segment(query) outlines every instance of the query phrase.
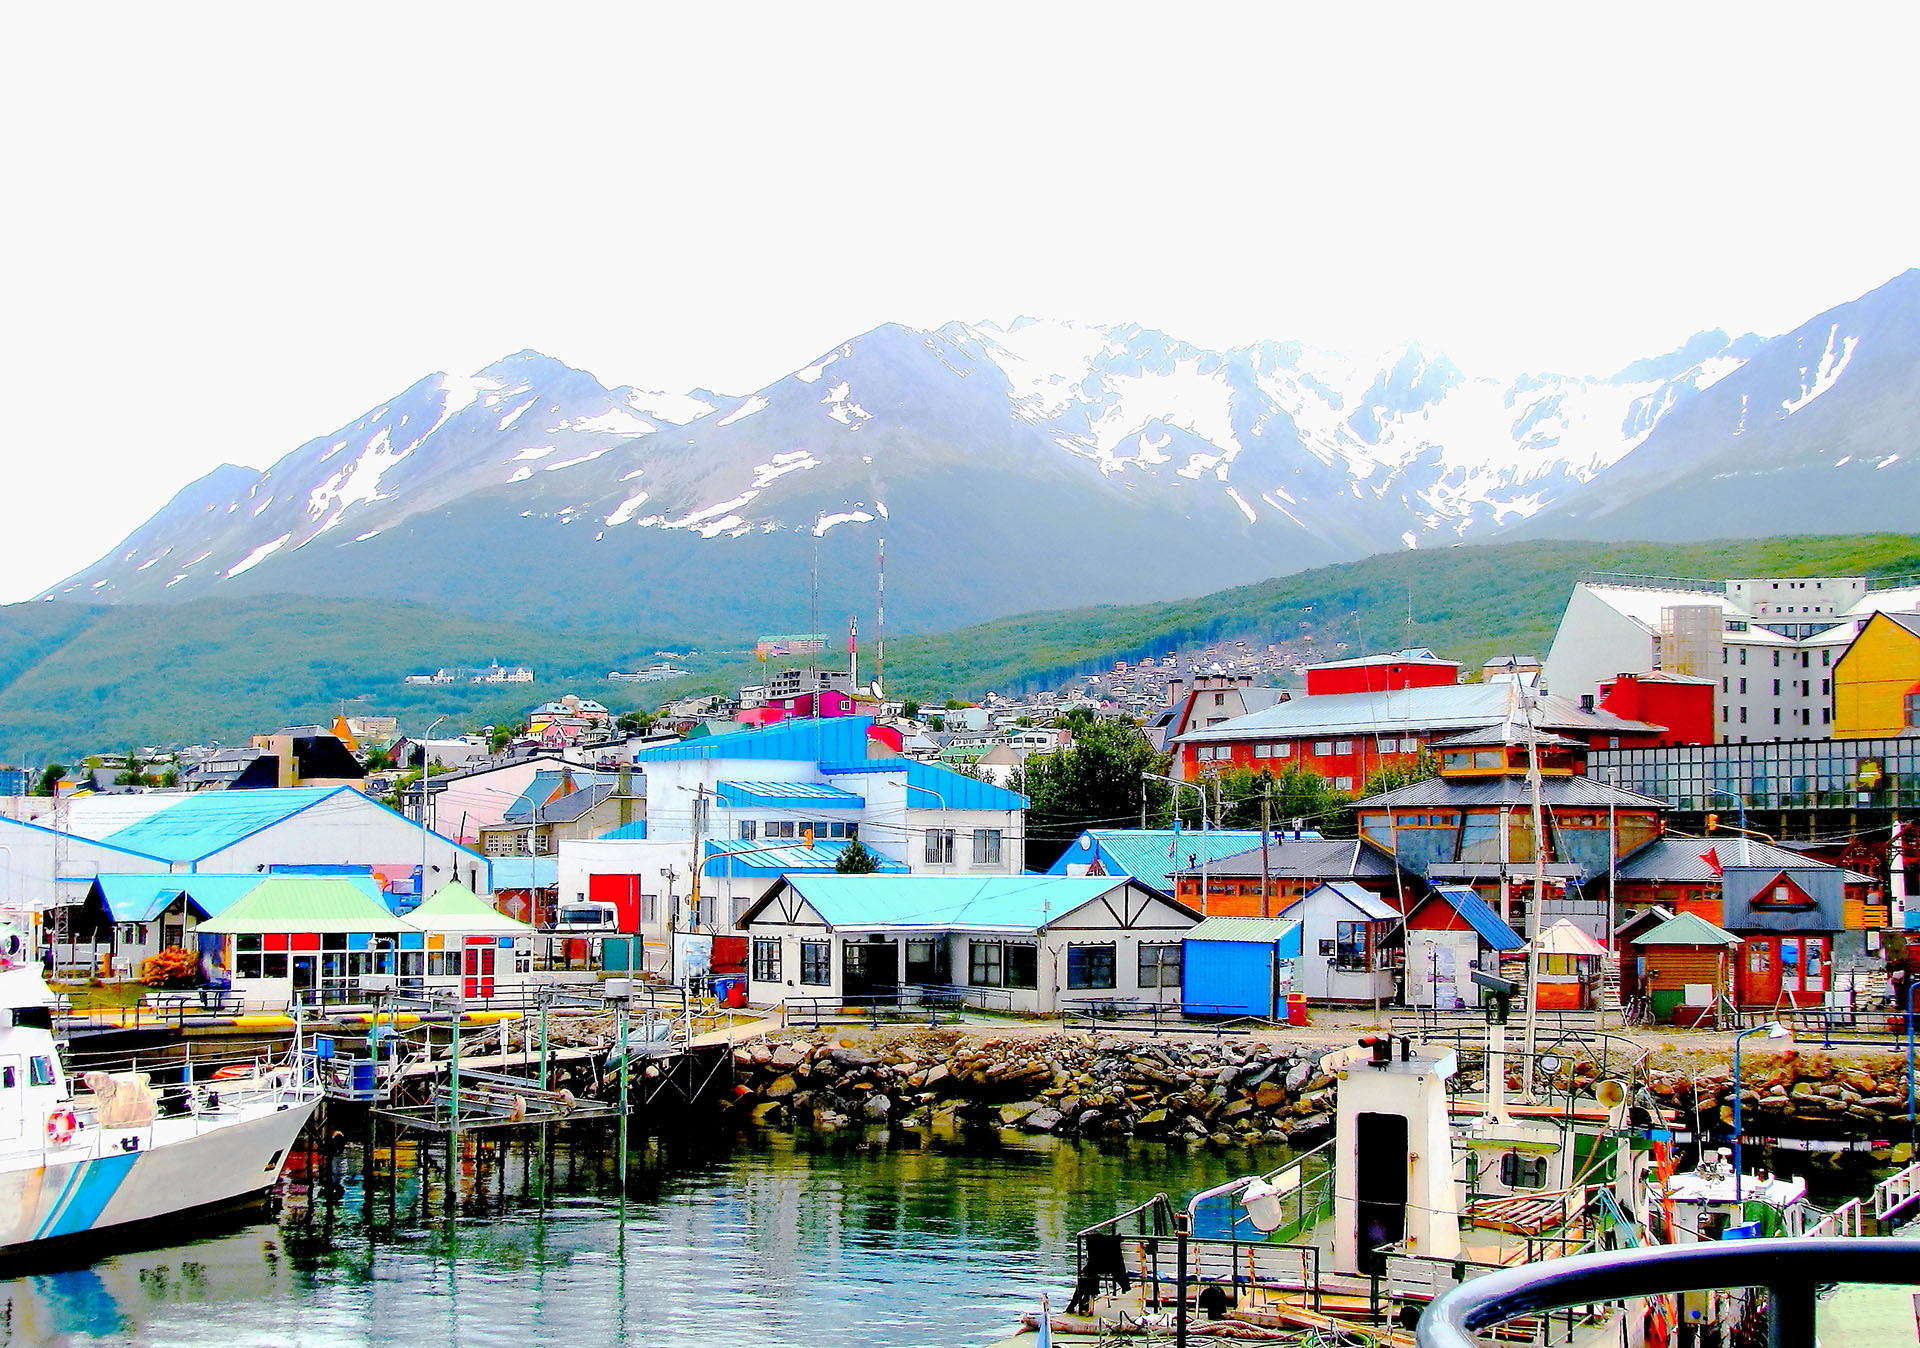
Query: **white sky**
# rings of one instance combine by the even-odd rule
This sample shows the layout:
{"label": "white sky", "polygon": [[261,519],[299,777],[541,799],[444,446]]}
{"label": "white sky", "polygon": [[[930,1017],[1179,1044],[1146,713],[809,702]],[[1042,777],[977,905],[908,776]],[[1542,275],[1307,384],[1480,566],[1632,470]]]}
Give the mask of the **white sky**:
{"label": "white sky", "polygon": [[224,460],[261,467],[436,369],[464,372],[532,346],[615,383],[747,393],[871,326],[1031,314],[1152,325],[1207,346],[1291,337],[1363,354],[1415,336],[1472,370],[1608,371],[1710,326],[1779,333],[1919,262],[1912,73],[1920,6],[1171,4],[773,5],[390,4],[272,5],[14,5],[0,31],[1,209],[0,341],[11,556],[0,599],[20,599],[91,561],[192,478]]}

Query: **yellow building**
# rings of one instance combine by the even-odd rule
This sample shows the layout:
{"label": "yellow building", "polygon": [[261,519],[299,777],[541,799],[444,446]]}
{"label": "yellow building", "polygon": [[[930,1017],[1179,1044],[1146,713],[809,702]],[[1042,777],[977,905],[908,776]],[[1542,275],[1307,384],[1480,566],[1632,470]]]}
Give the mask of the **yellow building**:
{"label": "yellow building", "polygon": [[1834,738],[1892,737],[1920,732],[1920,613],[1892,613],[1874,612],[1836,663],[1833,672]]}

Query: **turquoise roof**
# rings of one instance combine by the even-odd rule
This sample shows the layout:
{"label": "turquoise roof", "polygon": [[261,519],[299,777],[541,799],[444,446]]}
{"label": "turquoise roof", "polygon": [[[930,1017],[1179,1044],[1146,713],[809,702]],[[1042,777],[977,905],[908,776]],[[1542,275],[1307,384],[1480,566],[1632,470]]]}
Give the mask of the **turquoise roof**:
{"label": "turquoise roof", "polygon": [[721,781],[716,784],[716,794],[720,804],[730,808],[752,807],[782,809],[864,809],[866,802],[860,795],[826,783],[781,781]]}
{"label": "turquoise roof", "polygon": [[982,780],[935,765],[907,759],[908,808],[912,809],[943,808],[959,810],[1013,811],[1026,809],[1029,803],[1027,797]]}
{"label": "turquoise roof", "polygon": [[[811,848],[799,840],[788,846],[769,848],[763,843],[750,840],[709,840],[706,844],[706,859],[703,873],[708,877],[777,877],[793,872],[833,872],[849,840],[817,839]],[[909,866],[874,852],[879,874],[907,874]],[[742,852],[749,855],[733,856],[728,854]]]}
{"label": "turquoise roof", "polygon": [[[348,786],[329,788],[277,788],[273,789],[202,791],[184,795],[179,802],[108,836],[107,843],[173,862],[198,862],[343,793],[383,812],[388,808]],[[396,812],[387,811],[396,819],[405,819]]]}
{"label": "turquoise roof", "polygon": [[[109,915],[115,922],[142,922],[155,920],[178,896],[185,894],[208,918],[217,917],[270,876],[255,871],[235,874],[102,874],[94,881]],[[368,897],[385,903],[379,883],[370,875],[330,876],[354,884]]]}
{"label": "turquoise roof", "polygon": [[[987,930],[1032,933],[1131,882],[1125,877],[1063,877],[1028,875],[976,877],[856,875],[788,875],[786,885],[807,902],[830,927],[864,929]],[[741,920],[743,927],[770,901],[771,896],[753,907]]]}
{"label": "turquoise roof", "polygon": [[1175,892],[1174,872],[1207,862],[1219,861],[1260,847],[1260,830],[1195,830],[1086,829],[1049,868],[1048,874],[1065,875],[1069,865],[1088,865],[1098,860],[1104,874],[1128,874],[1166,895]]}
{"label": "turquoise roof", "polygon": [[721,759],[804,760],[818,763],[835,760],[856,760],[866,758],[871,717],[799,718],[759,729],[699,738],[637,751],[633,758],[634,763]]}
{"label": "turquoise roof", "polygon": [[[596,840],[645,840],[648,836],[648,828],[647,821],[643,819],[614,827],[596,835]],[[496,887],[504,887],[498,879],[496,874]],[[496,871],[500,862],[496,861]]]}

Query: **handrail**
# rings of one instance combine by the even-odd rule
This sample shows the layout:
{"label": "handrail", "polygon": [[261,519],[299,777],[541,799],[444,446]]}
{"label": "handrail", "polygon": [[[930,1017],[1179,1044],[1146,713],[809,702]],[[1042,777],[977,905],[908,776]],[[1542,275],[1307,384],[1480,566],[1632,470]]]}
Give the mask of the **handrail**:
{"label": "handrail", "polygon": [[1431,1303],[1416,1325],[1417,1348],[1472,1348],[1474,1335],[1515,1317],[1583,1305],[1709,1288],[1762,1287],[1769,1289],[1768,1341],[1772,1348],[1799,1348],[1814,1342],[1815,1289],[1825,1283],[1920,1284],[1920,1239],[1895,1238],[1793,1237],[1708,1242],[1571,1256],[1485,1275],[1454,1287]]}

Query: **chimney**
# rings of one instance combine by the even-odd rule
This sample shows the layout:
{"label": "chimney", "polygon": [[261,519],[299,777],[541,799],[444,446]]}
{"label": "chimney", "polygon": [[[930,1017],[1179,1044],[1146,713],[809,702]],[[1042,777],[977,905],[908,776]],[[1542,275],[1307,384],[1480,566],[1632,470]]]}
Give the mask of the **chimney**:
{"label": "chimney", "polygon": [[1595,696],[1592,694],[1582,694],[1580,697],[1580,708],[1583,713],[1592,713],[1595,709]]}
{"label": "chimney", "polygon": [[1184,692],[1184,679],[1177,676],[1168,679],[1168,705],[1173,706],[1178,704]]}

